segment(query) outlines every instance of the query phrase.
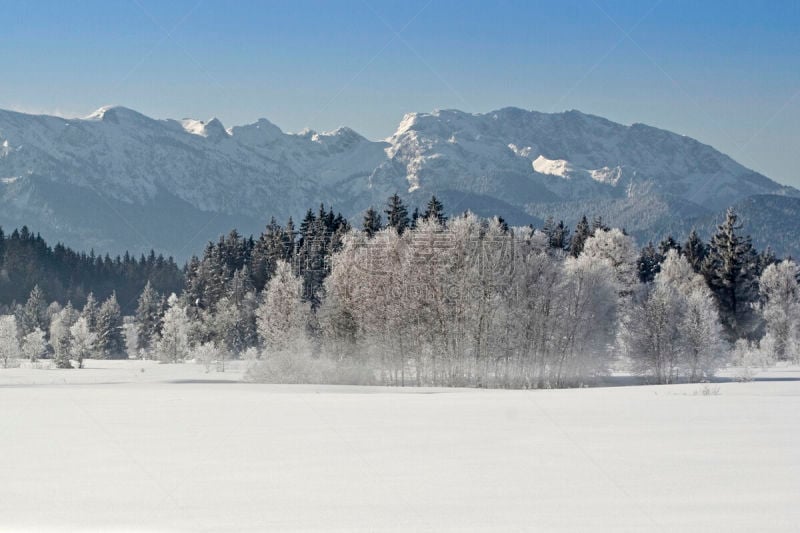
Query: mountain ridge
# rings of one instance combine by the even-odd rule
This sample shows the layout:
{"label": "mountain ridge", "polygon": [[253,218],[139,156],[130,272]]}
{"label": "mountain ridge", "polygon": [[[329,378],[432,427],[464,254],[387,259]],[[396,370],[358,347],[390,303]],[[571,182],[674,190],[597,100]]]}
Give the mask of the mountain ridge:
{"label": "mountain ridge", "polygon": [[[661,201],[665,206],[682,204],[702,218],[752,196],[775,195],[800,198],[800,192],[743,166],[713,148],[691,138],[639,123],[627,126],[575,110],[558,113],[543,113],[508,107],[486,113],[467,113],[455,109],[405,114],[394,134],[381,141],[370,141],[346,125],[327,132],[286,133],[267,119],[227,128],[217,119],[154,119],[124,106],[104,106],[81,120],[0,110],[0,195],[5,207],[0,223],[5,226],[28,225],[70,245],[113,252],[130,249],[135,253],[151,246],[160,252],[177,254],[176,243],[185,242],[192,252],[236,222],[243,233],[257,232],[271,215],[279,219],[301,216],[307,207],[325,202],[353,219],[368,207],[382,205],[388,195],[398,191],[411,205],[422,205],[432,193],[448,198],[454,210],[470,209],[483,216],[502,215],[514,224],[540,223],[548,208],[554,215],[569,205],[599,206]],[[170,238],[162,238],[147,220],[171,221],[164,213],[174,213]],[[666,226],[663,222],[641,230],[645,237]]]}

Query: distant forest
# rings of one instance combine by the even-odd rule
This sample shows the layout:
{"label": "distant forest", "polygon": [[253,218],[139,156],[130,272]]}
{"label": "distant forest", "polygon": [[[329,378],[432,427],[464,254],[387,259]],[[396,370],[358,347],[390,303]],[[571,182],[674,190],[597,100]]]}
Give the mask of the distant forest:
{"label": "distant forest", "polygon": [[85,305],[89,293],[93,293],[96,299],[105,300],[115,291],[123,313],[131,315],[136,308],[137,299],[148,281],[160,291],[168,294],[172,292],[180,293],[184,285],[184,272],[171,257],[165,258],[152,252],[137,259],[127,253],[123,256],[111,257],[75,251],[59,243],[51,248],[42,237],[24,226],[7,236],[0,227],[0,312],[9,312],[16,304],[25,303],[34,287],[38,285],[48,299],[63,304],[70,302],[77,307]]}

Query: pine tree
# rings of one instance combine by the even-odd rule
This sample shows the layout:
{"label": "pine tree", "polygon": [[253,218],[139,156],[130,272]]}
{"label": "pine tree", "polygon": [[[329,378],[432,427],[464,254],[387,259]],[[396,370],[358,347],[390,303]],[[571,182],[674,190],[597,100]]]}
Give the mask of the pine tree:
{"label": "pine tree", "polygon": [[412,211],[410,227],[412,229],[416,229],[418,225],[419,220],[421,217],[421,215],[418,207],[415,207],[413,213]]}
{"label": "pine tree", "polygon": [[602,216],[595,216],[592,223],[591,234],[593,235],[599,230],[609,231],[611,229],[608,225],[604,223]]}
{"label": "pine tree", "polygon": [[703,263],[702,272],[719,303],[721,319],[731,341],[742,337],[749,338],[753,336],[758,326],[752,304],[757,301],[757,256],[752,246],[750,237],[740,235],[742,227],[733,209],[728,209],[725,221],[718,226],[718,230],[711,240],[708,254]]}
{"label": "pine tree", "polygon": [[434,196],[432,196],[427,205],[425,211],[422,216],[423,219],[436,221],[441,225],[445,225],[447,218],[444,213],[444,205]]}
{"label": "pine tree", "polygon": [[87,297],[86,302],[80,315],[85,318],[87,323],[87,326],[91,332],[95,332],[98,312],[98,305],[93,293],[90,292]]}
{"label": "pine tree", "polygon": [[137,336],[137,349],[146,350],[152,349],[160,329],[163,309],[163,298],[153,287],[149,280],[139,297],[134,320]]}
{"label": "pine tree", "polygon": [[695,272],[700,274],[703,263],[707,254],[707,245],[702,240],[694,229],[693,229],[690,234],[682,249],[682,254],[685,256]]}
{"label": "pine tree", "polygon": [[382,229],[382,223],[381,216],[374,208],[370,207],[365,213],[362,225],[363,230],[370,239],[372,237]]}
{"label": "pine tree", "polygon": [[584,214],[576,226],[575,231],[570,244],[570,255],[573,257],[578,257],[583,250],[585,242],[592,234],[588,221]]}
{"label": "pine tree", "polygon": [[647,283],[654,281],[656,275],[660,269],[660,264],[663,259],[663,257],[655,248],[652,241],[642,249],[638,260],[637,261],[637,269],[640,282]]}
{"label": "pine tree", "polygon": [[384,211],[387,217],[387,227],[393,227],[399,234],[403,233],[410,223],[407,209],[398,194],[394,193],[388,200],[387,207]]}
{"label": "pine tree", "polygon": [[681,251],[681,247],[679,243],[670,235],[665,238],[659,243],[658,251],[662,257],[666,257],[667,253],[671,250]]}
{"label": "pine tree", "polygon": [[19,320],[20,332],[23,337],[36,329],[45,330],[49,328],[49,324],[47,320],[47,304],[44,293],[37,283],[31,292],[27,301],[22,310],[21,319]]}
{"label": "pine tree", "polygon": [[545,222],[542,231],[547,237],[549,247],[556,250],[567,250],[570,244],[569,229],[562,220],[556,223],[553,217],[548,217]]}
{"label": "pine tree", "polygon": [[118,359],[125,358],[125,343],[122,329],[123,323],[120,308],[117,301],[115,292],[101,305],[97,315],[96,330],[97,338],[96,351],[98,358],[109,359]]}
{"label": "pine tree", "polygon": [[769,245],[763,251],[758,254],[757,263],[757,275],[761,276],[766,269],[771,265],[780,263],[775,254]]}

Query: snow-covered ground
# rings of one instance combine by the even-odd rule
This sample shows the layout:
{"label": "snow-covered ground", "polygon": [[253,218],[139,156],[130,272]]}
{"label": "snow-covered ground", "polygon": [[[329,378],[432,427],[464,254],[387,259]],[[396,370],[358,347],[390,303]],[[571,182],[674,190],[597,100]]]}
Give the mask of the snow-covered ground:
{"label": "snow-covered ground", "polygon": [[800,513],[800,368],[783,368],[760,374],[756,382],[532,391],[257,385],[237,382],[241,369],[207,373],[202,366],[89,361],[85,370],[0,369],[0,530],[5,531],[316,531],[653,531],[742,532],[797,531]]}

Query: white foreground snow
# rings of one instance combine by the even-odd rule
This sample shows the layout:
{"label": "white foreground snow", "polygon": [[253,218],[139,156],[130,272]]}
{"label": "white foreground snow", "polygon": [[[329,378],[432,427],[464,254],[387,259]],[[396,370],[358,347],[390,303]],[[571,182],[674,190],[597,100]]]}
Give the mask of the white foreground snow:
{"label": "white foreground snow", "polygon": [[777,380],[711,385],[703,396],[704,385],[687,385],[539,391],[368,388],[325,386],[277,386],[236,383],[237,372],[205,373],[201,366],[89,361],[86,370],[0,369],[0,531],[500,531],[651,531],[744,532],[797,531],[800,515],[800,380],[800,369],[789,367],[758,376]]}

